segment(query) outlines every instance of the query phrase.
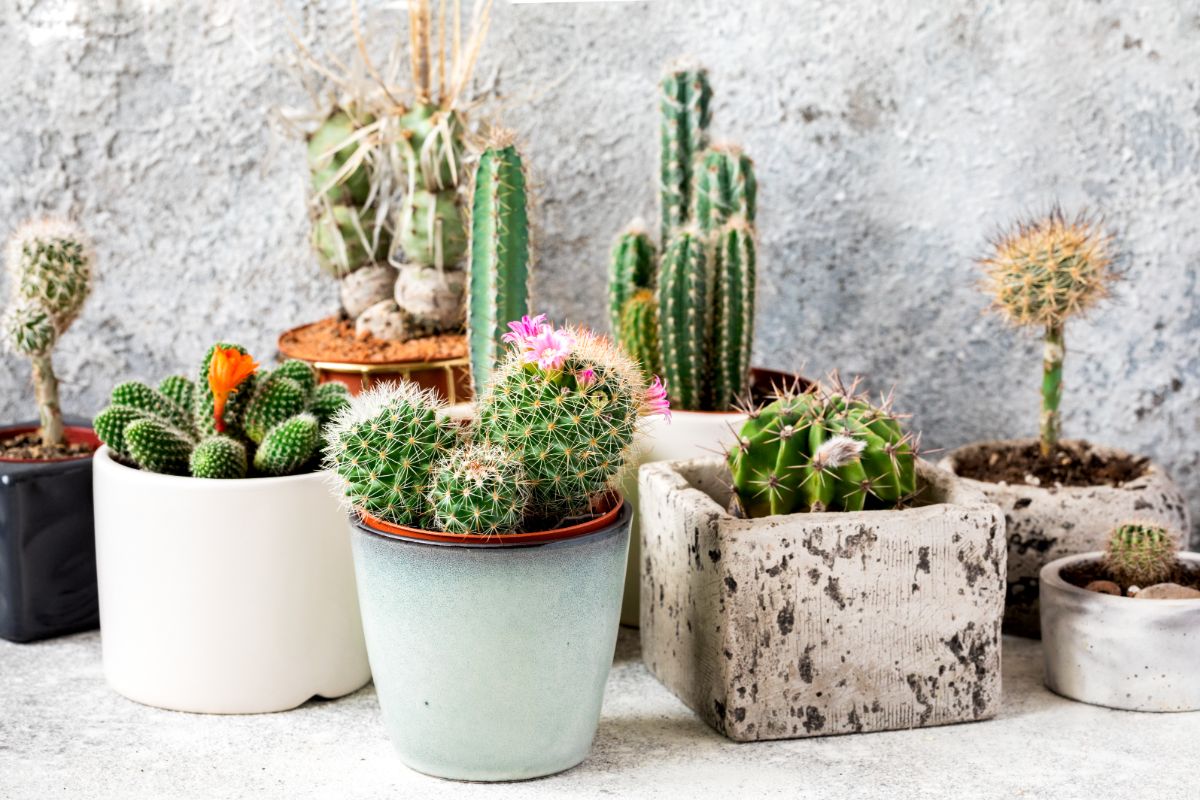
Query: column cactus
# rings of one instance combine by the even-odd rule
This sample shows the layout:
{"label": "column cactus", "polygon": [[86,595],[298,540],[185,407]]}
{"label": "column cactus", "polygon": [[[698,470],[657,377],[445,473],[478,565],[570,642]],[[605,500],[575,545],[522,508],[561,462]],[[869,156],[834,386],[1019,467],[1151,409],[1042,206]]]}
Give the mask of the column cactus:
{"label": "column cactus", "polygon": [[653,242],[640,222],[636,222],[619,235],[611,251],[608,281],[609,318],[611,329],[615,335],[620,331],[626,303],[639,291],[653,288],[657,262],[657,255]]}
{"label": "column cactus", "polygon": [[993,240],[993,252],[979,262],[986,274],[986,287],[993,299],[993,307],[1015,326],[1040,328],[1043,334],[1043,367],[1040,448],[1043,459],[1050,459],[1056,452],[1061,431],[1062,370],[1065,353],[1065,324],[1071,317],[1085,313],[1110,294],[1110,287],[1119,277],[1113,266],[1112,235],[1104,230],[1099,221],[1083,213],[1071,220],[1056,206],[1040,218],[1021,221]]}
{"label": "column cactus", "polygon": [[659,267],[658,288],[658,318],[662,368],[672,405],[686,409],[705,408],[708,389],[709,339],[709,309],[708,250],[700,236],[694,231],[684,231],[672,240],[664,253]]}
{"label": "column cactus", "polygon": [[472,380],[477,392],[481,392],[497,362],[508,320],[517,319],[528,314],[531,253],[529,226],[529,199],[524,163],[509,132],[497,132],[481,156],[475,175],[472,193],[470,250],[467,294],[469,307],[467,321]]}
{"label": "column cactus", "polygon": [[752,161],[736,145],[713,146],[700,154],[696,165],[695,186],[693,193],[693,219],[700,230],[714,235],[732,219],[739,218],[749,225],[753,225],[756,215],[757,185]]}
{"label": "column cactus", "polygon": [[644,378],[648,381],[662,372],[658,316],[658,302],[654,292],[649,289],[642,289],[630,298],[624,305],[624,309],[619,328],[619,339],[627,353],[640,365]]}
{"label": "column cactus", "polygon": [[672,70],[661,81],[660,113],[661,117],[660,201],[661,209],[661,242],[665,248],[675,232],[686,225],[692,203],[693,170],[696,157],[708,143],[707,129],[711,119],[712,91],[705,68]]}
{"label": "column cactus", "polygon": [[39,410],[41,443],[47,447],[61,446],[64,441],[64,430],[57,378],[52,365],[52,350],[59,338],[76,319],[91,289],[94,254],[90,241],[78,225],[62,219],[46,219],[24,223],[14,232],[8,242],[5,259],[11,288],[9,305],[0,325],[9,348],[30,358],[36,400]]}
{"label": "column cactus", "polygon": [[754,322],[756,279],[756,245],[753,230],[746,221],[739,218],[730,223],[716,235],[713,249],[715,300],[712,329],[712,386],[714,395],[712,404],[714,408],[729,408],[748,393]]}

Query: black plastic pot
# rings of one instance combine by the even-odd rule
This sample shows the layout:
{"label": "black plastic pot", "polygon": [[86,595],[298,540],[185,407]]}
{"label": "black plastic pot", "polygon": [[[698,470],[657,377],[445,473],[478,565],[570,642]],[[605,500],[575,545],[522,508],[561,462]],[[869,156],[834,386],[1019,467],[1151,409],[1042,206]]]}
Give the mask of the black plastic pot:
{"label": "black plastic pot", "polygon": [[[99,626],[92,493],[92,457],[53,461],[20,461],[0,460],[0,638],[22,643],[90,629]],[[89,422],[68,419],[68,439],[98,444]],[[36,429],[36,425],[0,426],[0,439]]]}

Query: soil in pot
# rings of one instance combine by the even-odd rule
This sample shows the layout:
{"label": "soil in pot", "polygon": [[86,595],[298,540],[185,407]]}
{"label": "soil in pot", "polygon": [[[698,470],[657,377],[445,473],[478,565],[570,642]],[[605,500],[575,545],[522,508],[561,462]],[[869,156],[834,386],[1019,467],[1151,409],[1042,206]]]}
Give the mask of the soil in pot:
{"label": "soil in pot", "polygon": [[[1106,567],[1102,560],[1093,560],[1070,565],[1063,568],[1060,573],[1063,580],[1077,587],[1086,588],[1091,584],[1102,581],[1117,583]],[[1157,583],[1173,583],[1186,588],[1200,590],[1200,567],[1180,561],[1171,574]]]}
{"label": "soil in pot", "polygon": [[417,338],[405,342],[380,339],[368,334],[361,338],[356,335],[353,321],[334,316],[287,332],[280,338],[279,347],[288,357],[317,362],[359,363],[411,363],[434,362],[466,357],[467,353],[466,339],[462,334],[446,334]]}
{"label": "soil in pot", "polygon": [[954,469],[959,476],[981,481],[1017,485],[1030,484],[1046,486],[1097,486],[1104,485],[1119,487],[1144,475],[1149,465],[1148,459],[1115,452],[1100,453],[1084,442],[1062,441],[1051,458],[1045,460],[1041,455],[1039,445],[1036,441],[1016,443],[1002,443],[996,447],[981,447],[964,452],[956,456]]}
{"label": "soil in pot", "polygon": [[11,461],[49,461],[89,457],[99,446],[99,442],[89,430],[76,434],[69,434],[63,443],[55,445],[46,445],[42,443],[39,433],[35,430],[20,433],[0,441],[0,460]]}

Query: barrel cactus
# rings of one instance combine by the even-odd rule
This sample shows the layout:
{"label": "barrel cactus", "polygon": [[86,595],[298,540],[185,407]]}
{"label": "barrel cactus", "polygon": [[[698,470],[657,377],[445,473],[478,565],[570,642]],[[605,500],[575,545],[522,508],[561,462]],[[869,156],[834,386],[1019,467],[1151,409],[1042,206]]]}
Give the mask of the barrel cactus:
{"label": "barrel cactus", "polygon": [[76,224],[62,219],[45,219],[24,223],[9,238],[5,259],[10,283],[10,301],[0,325],[9,349],[29,357],[40,420],[40,437],[43,445],[50,448],[64,443],[64,429],[57,381],[52,362],[52,350],[59,338],[76,319],[91,289],[94,254],[90,240]]}
{"label": "barrel cactus", "polygon": [[452,452],[436,465],[426,499],[438,528],[450,533],[492,535],[512,532],[520,528],[528,497],[528,490],[520,465],[499,448],[476,445],[471,445]]}
{"label": "barrel cactus", "polygon": [[1113,532],[1104,555],[1104,566],[1113,580],[1124,588],[1134,585],[1144,587],[1170,580],[1177,567],[1177,552],[1179,548],[1176,538],[1164,527],[1155,523],[1130,521],[1119,525]]}
{"label": "barrel cactus", "polygon": [[727,456],[739,508],[749,518],[805,512],[861,510],[865,508],[892,508],[914,496],[917,490],[914,443],[890,408],[890,401],[876,407],[834,378],[830,387],[816,386],[807,391],[781,391],[774,401],[751,414]]}

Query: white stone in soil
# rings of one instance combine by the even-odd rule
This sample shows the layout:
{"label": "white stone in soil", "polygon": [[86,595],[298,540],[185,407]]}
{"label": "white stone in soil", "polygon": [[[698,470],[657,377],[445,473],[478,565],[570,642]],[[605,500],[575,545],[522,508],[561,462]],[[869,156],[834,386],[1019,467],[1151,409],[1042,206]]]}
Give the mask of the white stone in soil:
{"label": "white stone in soil", "polygon": [[371,306],[356,319],[356,335],[362,337],[369,334],[379,339],[405,341],[414,335],[413,327],[407,317],[392,299],[388,299]]}
{"label": "white stone in soil", "polygon": [[342,306],[349,317],[357,318],[369,308],[381,302],[392,298],[396,279],[396,270],[391,266],[383,264],[365,266],[343,277],[339,283],[339,293]]}
{"label": "white stone in soil", "polygon": [[465,322],[464,296],[466,276],[463,271],[448,268],[440,271],[434,267],[408,264],[400,266],[394,286],[394,300],[409,316],[417,328],[426,333],[438,333],[459,330]]}

